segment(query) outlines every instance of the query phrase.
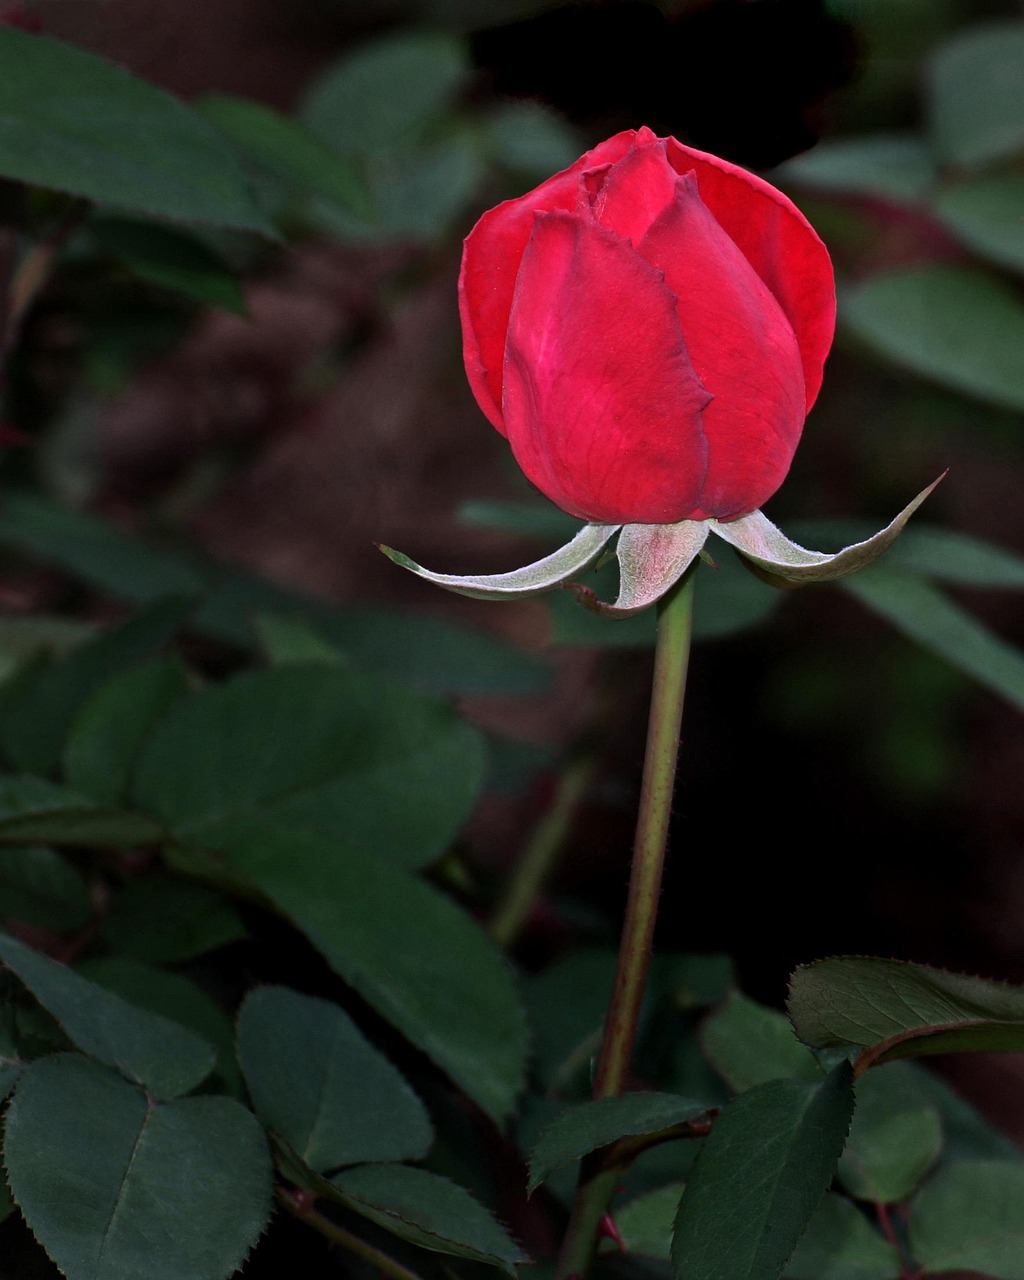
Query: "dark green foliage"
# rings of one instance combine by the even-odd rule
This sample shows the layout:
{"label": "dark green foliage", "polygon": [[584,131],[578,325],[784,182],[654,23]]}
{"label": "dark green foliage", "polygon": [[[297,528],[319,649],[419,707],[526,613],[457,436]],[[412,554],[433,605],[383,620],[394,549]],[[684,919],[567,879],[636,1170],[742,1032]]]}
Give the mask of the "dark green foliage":
{"label": "dark green foliage", "polygon": [[13,1196],[35,1234],[69,1280],[108,1280],[131,1276],[139,1280],[227,1280],[266,1225],[270,1204],[270,1164],[263,1134],[249,1112],[229,1098],[193,1097],[158,1104],[113,1071],[75,1054],[40,1059],[25,1071],[8,1111],[4,1139],[4,1157]]}
{"label": "dark green foliage", "polygon": [[244,938],[246,930],[235,908],[220,895],[199,884],[159,873],[131,881],[118,893],[104,919],[103,937],[115,951],[133,959],[155,963],[173,963],[188,960]]}
{"label": "dark green foliage", "polygon": [[620,1097],[596,1099],[562,1111],[544,1131],[533,1146],[530,1158],[530,1192],[546,1180],[550,1173],[622,1138],[650,1137],[668,1130],[678,1130],[684,1133],[691,1123],[700,1119],[708,1109],[703,1103],[667,1094],[635,1093]]}
{"label": "dark green foliage", "polygon": [[92,912],[86,883],[78,870],[54,850],[46,846],[32,845],[6,848],[0,858],[0,916],[59,931],[83,927]]}
{"label": "dark green foliage", "polygon": [[857,1107],[847,1144],[839,1165],[839,1178],[847,1192],[857,1199],[886,1204],[903,1202],[910,1197],[939,1156],[943,1146],[942,1119],[937,1108],[921,1096],[918,1075],[908,1063],[893,1063],[868,1073],[856,1083]]}
{"label": "dark green foliage", "polygon": [[238,1019],[238,1055],[255,1108],[266,1126],[278,1133],[313,1170],[322,1172],[365,1161],[417,1160],[427,1155],[434,1133],[424,1107],[394,1066],[367,1041],[340,1007],[284,988],[266,986],[254,989],[245,1000]]}
{"label": "dark green foliage", "polygon": [[1024,1047],[1024,990],[1018,987],[903,962],[867,957],[838,957],[799,968],[793,976],[788,1009],[798,1034],[806,1043],[823,1048],[860,1046],[862,1063],[879,1063],[902,1057],[968,1050],[1017,1050]]}
{"label": "dark green foliage", "polygon": [[997,279],[973,267],[934,265],[878,276],[856,287],[846,295],[845,320],[854,333],[874,348],[908,368],[963,393],[1019,412],[1024,406],[1024,377],[1017,356],[1024,338],[1024,321],[1015,292]]}
{"label": "dark green foliage", "polygon": [[173,1098],[190,1091],[210,1074],[216,1056],[212,1046],[198,1035],[160,1015],[147,1014],[62,965],[26,947],[9,936],[0,934],[0,957],[54,1018],[75,1045],[108,1066],[117,1068],[161,1098]]}
{"label": "dark green foliage", "polygon": [[[40,613],[0,619],[0,1080],[6,1107],[0,1243],[37,1241],[69,1280],[230,1280],[266,1228],[288,1240],[298,1275],[304,1230],[325,1233],[324,1266],[355,1277],[406,1269],[410,1280],[469,1280],[530,1261],[546,1276],[572,1200],[576,1170],[616,1166],[612,1216],[624,1249],[604,1237],[596,1274],[626,1280],[895,1280],[969,1270],[1001,1280],[1024,1280],[1023,1153],[922,1065],[888,1059],[933,1052],[1024,1048],[1022,989],[902,963],[842,957],[799,968],[787,1017],[740,994],[727,956],[656,954],[625,1096],[591,1102],[592,1078],[612,981],[624,862],[590,845],[632,805],[640,749],[625,739],[606,751],[608,723],[622,730],[636,672],[654,638],[653,614],[615,623],[583,611],[566,592],[533,606],[529,652],[460,614],[376,605],[386,588],[337,606],[208,558],[186,540],[190,517],[256,441],[210,447],[153,502],[107,496],[96,393],[121,395],[149,355],[169,351],[208,307],[242,313],[253,270],[284,279],[281,240],[342,240],[341,259],[382,269],[338,341],[287,372],[286,414],[309,407],[432,289],[482,205],[523,190],[573,161],[585,145],[565,119],[534,100],[499,97],[461,34],[482,19],[464,0],[421,0],[414,30],[389,5],[385,29],[325,64],[290,115],[253,98],[217,92],[190,106],[83,49],[0,25],[5,323],[25,267],[53,271],[10,332],[3,417],[38,442],[7,454],[0,527],[5,599],[40,599]],[[803,502],[800,476],[855,475],[865,498],[836,510],[884,512],[930,478],[976,445],[986,466],[1014,464],[1024,399],[1022,23],[961,29],[929,56],[918,132],[839,103],[858,131],[811,148],[778,175],[822,200],[823,228],[840,270],[841,338],[787,498],[793,516],[850,499],[843,489]],[[960,590],[1021,591],[1024,559],[954,528],[913,524],[875,567],[842,588],[892,627],[1016,708],[1024,707],[1024,658],[960,602]],[[551,782],[566,768],[566,745],[485,735],[457,699],[542,699],[571,645],[590,647],[602,722],[581,726],[594,778],[571,822],[572,865],[552,877],[509,960],[485,931],[517,852],[484,847],[507,813],[527,832],[544,820]],[[722,543],[698,570],[696,638],[736,647],[759,626],[770,643],[793,643],[793,683],[810,671],[796,632],[814,607],[764,585]],[[882,58],[865,69],[906,80],[921,49],[971,6],[916,1],[893,8],[833,0]],[[941,672],[923,696],[912,681],[909,647],[892,683],[919,762],[962,747],[962,682]],[[702,861],[720,862],[727,910],[744,895],[740,864],[719,813],[701,827],[704,706],[674,825]],[[580,523],[535,497],[468,503],[464,522],[554,547]],[[789,522],[779,521],[809,547],[870,536],[878,521]],[[686,892],[678,919],[660,921],[673,946],[705,941],[705,901]],[[751,778],[742,739],[728,726],[738,807]],[[857,671],[828,656],[830,686],[856,687]],[[54,373],[53,334],[71,333],[69,368]],[[783,809],[764,813],[765,849],[787,825]],[[516,0],[486,17],[492,23],[543,7]],[[915,117],[909,78],[898,122]],[[594,573],[614,595],[611,564]]]}
{"label": "dark green foliage", "polygon": [[819,1081],[824,1073],[815,1058],[797,1039],[791,1025],[783,1014],[759,1005],[736,992],[701,1027],[701,1041],[704,1051],[715,1068],[735,1091],[739,1092],[773,1079],[796,1078],[811,1081]]}
{"label": "dark green foliage", "polygon": [[832,1178],[850,1126],[854,1105],[852,1074],[843,1062],[819,1085],[790,1080],[776,1080],[753,1087],[730,1104],[715,1123],[685,1187],[675,1224],[672,1248],[673,1267],[679,1280],[768,1280],[782,1274]]}
{"label": "dark green foliage", "polygon": [[429,1250],[498,1266],[513,1275],[516,1264],[530,1261],[494,1218],[462,1187],[427,1171],[397,1164],[374,1164],[360,1166],[335,1175],[332,1181],[341,1203],[407,1241]]}
{"label": "dark green foliage", "polygon": [[272,902],[307,937],[345,981],[426,1054],[498,1121],[508,1116],[523,1084],[527,1046],[525,1022],[510,969],[477,925],[452,902],[423,881],[340,840],[267,831],[261,823],[234,823],[209,832],[207,843]]}
{"label": "dark green foliage", "polygon": [[191,610],[190,602],[170,598],[157,602],[118,628],[102,633],[61,660],[27,672],[0,702],[0,752],[16,770],[41,774],[49,772],[58,762],[65,738],[77,712],[100,685],[129,665],[144,658],[172,637],[181,627]]}
{"label": "dark green foliage", "polygon": [[240,314],[245,314],[245,304],[240,285],[231,269],[201,239],[159,225],[125,219],[106,218],[94,221],[91,226],[98,248],[142,280],[201,304],[217,307]]}
{"label": "dark green foliage", "polygon": [[173,706],[148,739],[137,763],[133,798],[143,810],[157,814],[181,841],[203,845],[204,831],[237,818],[258,817],[267,831],[314,833],[326,837],[344,831],[345,840],[409,868],[431,863],[445,850],[476,801],[485,765],[481,736],[444,705],[347,666],[297,665],[243,674],[224,685],[199,691]]}
{"label": "dark green foliage", "polygon": [[954,1270],[977,1271],[1001,1280],[1020,1280],[1024,1273],[1024,1218],[1019,1210],[1024,1198],[1024,1163],[1008,1167],[1001,1162],[968,1161],[949,1164],[924,1186],[912,1205],[909,1236],[910,1249],[928,1274]]}
{"label": "dark green foliage", "polygon": [[214,226],[226,226],[274,234],[257,208],[230,153],[214,129],[182,102],[92,54],[43,36],[29,35],[5,25],[0,31],[0,60],[6,68],[0,99],[0,171],[6,177],[88,199],[161,217]]}
{"label": "dark green foliage", "polygon": [[785,1273],[787,1280],[873,1280],[894,1280],[902,1274],[902,1261],[896,1250],[853,1204],[840,1196],[829,1193],[824,1199],[812,1218],[792,1260]]}

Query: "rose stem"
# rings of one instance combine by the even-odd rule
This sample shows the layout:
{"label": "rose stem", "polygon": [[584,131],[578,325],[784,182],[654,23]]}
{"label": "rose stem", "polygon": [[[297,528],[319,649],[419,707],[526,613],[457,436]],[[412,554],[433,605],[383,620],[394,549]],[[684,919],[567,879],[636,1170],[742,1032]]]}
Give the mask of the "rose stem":
{"label": "rose stem", "polygon": [[[694,574],[693,568],[658,604],[658,621],[650,715],[629,889],[615,979],[592,1091],[596,1099],[622,1094],[629,1072],[650,961],[672,801],[692,629]],[[556,1275],[557,1280],[587,1276],[593,1260],[604,1216],[622,1171],[613,1150],[602,1157],[584,1161]]]}
{"label": "rose stem", "polygon": [[318,1212],[304,1194],[280,1186],[275,1189],[278,1202],[298,1219],[317,1231],[333,1244],[339,1245],[371,1265],[385,1280],[421,1280],[419,1275],[376,1247],[356,1236]]}

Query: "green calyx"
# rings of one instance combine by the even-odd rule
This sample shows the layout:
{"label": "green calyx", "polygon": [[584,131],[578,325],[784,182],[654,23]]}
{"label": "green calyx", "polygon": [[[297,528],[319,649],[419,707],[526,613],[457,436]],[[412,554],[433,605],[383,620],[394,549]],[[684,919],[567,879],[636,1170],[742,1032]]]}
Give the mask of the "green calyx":
{"label": "green calyx", "polygon": [[[582,605],[610,617],[629,617],[656,603],[683,576],[703,550],[712,533],[732,546],[764,580],[781,587],[831,581],[861,570],[885,551],[941,480],[941,476],[915,497],[887,526],[869,538],[831,554],[809,550],[794,543],[758,510],[730,522],[710,519],[669,524],[585,525],[567,545],[538,561],[517,570],[494,575],[454,575],[431,572],[400,552],[381,545],[381,550],[398,565],[445,589],[480,599],[518,599],[565,587],[574,590]],[[615,602],[601,601],[591,590],[573,581],[598,560],[615,534],[619,533],[614,552],[619,564],[620,586]]]}

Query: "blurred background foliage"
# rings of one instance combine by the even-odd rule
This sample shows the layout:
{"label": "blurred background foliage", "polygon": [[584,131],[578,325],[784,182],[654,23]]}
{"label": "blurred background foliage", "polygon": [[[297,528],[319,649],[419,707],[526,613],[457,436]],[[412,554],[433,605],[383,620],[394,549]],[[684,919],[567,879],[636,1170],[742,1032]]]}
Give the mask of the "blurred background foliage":
{"label": "blurred background foliage", "polygon": [[[439,878],[469,897],[491,898],[574,760],[589,762],[561,868],[520,943],[525,964],[537,968],[579,936],[609,941],[618,917],[639,772],[652,624],[593,620],[567,598],[500,608],[435,594],[376,555],[378,539],[453,573],[509,568],[564,535],[565,517],[531,494],[471,399],[461,370],[456,302],[459,242],[484,207],[528,189],[612,131],[644,124],[767,174],[805,209],[836,260],[840,305],[838,339],[791,475],[767,514],[812,547],[878,527],[941,470],[950,474],[884,564],[842,587],[774,594],[730,560],[699,572],[699,632],[660,942],[666,948],[731,952],[746,990],[777,1004],[792,966],[826,951],[878,951],[1024,981],[1024,505],[1020,501],[1024,392],[1024,20],[1010,0],[618,0],[573,4],[515,0],[218,0],[187,16],[166,0],[35,0],[0,13],[0,65],[20,70],[0,86],[0,264],[8,286],[0,539],[0,665],[6,674],[72,652],[126,612],[174,594],[197,602],[183,629],[189,661],[207,676],[228,675],[254,659],[345,661],[455,702],[491,742],[488,788]],[[35,86],[56,71],[37,29],[125,66],[191,104],[181,115],[125,84],[100,86],[129,128],[115,147],[81,110],[93,71],[73,60],[59,66],[67,98],[41,110]],[[971,1061],[969,1087],[1011,1133],[1024,1135],[1024,1115],[1006,1106],[1013,1060]],[[37,864],[0,884],[0,912],[30,922]],[[80,885],[56,893],[65,916]]]}

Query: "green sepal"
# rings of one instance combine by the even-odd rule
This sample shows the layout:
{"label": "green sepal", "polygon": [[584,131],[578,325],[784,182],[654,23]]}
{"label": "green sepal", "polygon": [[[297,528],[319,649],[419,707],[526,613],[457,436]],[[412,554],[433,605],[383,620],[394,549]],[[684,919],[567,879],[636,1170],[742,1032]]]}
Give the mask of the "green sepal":
{"label": "green sepal", "polygon": [[[398,565],[439,586],[477,599],[500,600],[539,595],[557,587],[570,586],[585,607],[616,619],[633,616],[660,600],[683,576],[703,551],[709,534],[714,533],[735,548],[767,582],[777,586],[832,581],[868,566],[895,540],[913,514],[942,479],[941,475],[875,535],[833,554],[811,551],[796,544],[757,510],[734,520],[685,520],[672,524],[586,524],[570,542],[545,558],[519,569],[494,575],[454,575],[433,573],[398,551],[380,544],[380,550]],[[614,553],[619,565],[619,591],[615,602],[601,601],[591,589],[571,580],[597,562],[616,531],[619,535]]]}
{"label": "green sepal", "polygon": [[868,539],[852,544],[833,554],[810,551],[793,542],[758,510],[733,521],[724,522],[710,521],[712,531],[735,548],[739,553],[761,571],[761,576],[779,586],[831,581],[848,575],[866,567],[891,545],[911,517],[943,478],[945,472],[904,508],[890,524]]}
{"label": "green sepal", "polygon": [[621,618],[632,616],[654,604],[679,580],[701,552],[714,522],[685,520],[674,524],[628,524],[621,529],[616,549],[620,579],[618,598],[613,604],[602,602],[587,588],[577,585],[573,587],[580,601],[587,607],[606,616]]}
{"label": "green sepal", "polygon": [[378,543],[379,549],[396,564],[441,587],[474,598],[490,600],[514,599],[536,595],[567,584],[571,578],[587,569],[597,560],[605,546],[620,527],[616,525],[587,524],[567,544],[540,560],[516,570],[492,575],[452,575],[435,573],[418,564],[402,553]]}

